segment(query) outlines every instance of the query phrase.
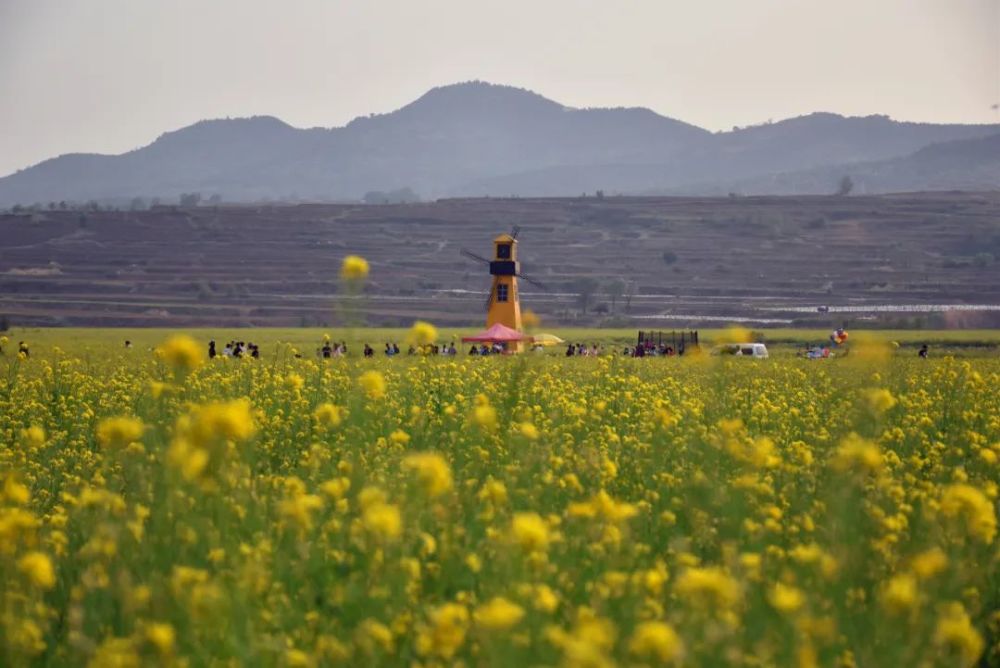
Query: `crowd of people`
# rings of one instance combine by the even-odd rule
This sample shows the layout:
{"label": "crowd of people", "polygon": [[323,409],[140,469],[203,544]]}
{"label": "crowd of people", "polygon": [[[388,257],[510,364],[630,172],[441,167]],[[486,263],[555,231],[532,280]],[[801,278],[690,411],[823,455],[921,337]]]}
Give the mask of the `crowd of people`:
{"label": "crowd of people", "polygon": [[221,352],[217,351],[215,340],[210,340],[208,347],[208,356],[211,360],[220,355],[224,358],[240,358],[246,355],[255,359],[259,358],[259,347],[252,342],[236,341],[230,341],[226,343]]}
{"label": "crowd of people", "polygon": [[478,345],[474,343],[472,344],[468,353],[471,356],[484,356],[501,354],[505,354],[507,350],[503,343],[497,342],[487,343],[485,342]]}
{"label": "crowd of people", "polygon": [[566,357],[581,356],[598,356],[603,353],[603,349],[599,344],[595,343],[589,346],[584,343],[578,343],[576,344],[570,343],[567,347],[565,354]]}

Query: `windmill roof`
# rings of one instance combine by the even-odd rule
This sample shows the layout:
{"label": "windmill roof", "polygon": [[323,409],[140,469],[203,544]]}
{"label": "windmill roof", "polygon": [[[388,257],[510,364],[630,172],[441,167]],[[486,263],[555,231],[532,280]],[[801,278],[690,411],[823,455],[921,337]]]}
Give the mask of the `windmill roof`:
{"label": "windmill roof", "polygon": [[494,242],[516,242],[516,239],[510,235],[505,233],[498,236],[494,239]]}

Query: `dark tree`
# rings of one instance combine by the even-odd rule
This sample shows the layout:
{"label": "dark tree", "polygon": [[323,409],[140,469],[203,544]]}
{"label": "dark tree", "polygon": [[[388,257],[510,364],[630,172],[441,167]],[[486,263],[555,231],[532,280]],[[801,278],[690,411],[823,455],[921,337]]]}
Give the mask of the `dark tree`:
{"label": "dark tree", "polygon": [[596,279],[589,277],[581,277],[574,283],[575,289],[578,294],[578,302],[584,314],[586,314],[591,299],[600,285]]}
{"label": "dark tree", "polygon": [[849,175],[846,175],[840,180],[837,192],[837,196],[845,196],[849,195],[852,191],[854,187],[854,183]]}

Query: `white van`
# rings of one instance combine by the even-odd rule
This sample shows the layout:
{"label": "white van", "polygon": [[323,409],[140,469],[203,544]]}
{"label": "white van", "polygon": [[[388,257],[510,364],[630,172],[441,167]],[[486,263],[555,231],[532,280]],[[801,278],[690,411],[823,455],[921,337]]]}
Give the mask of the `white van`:
{"label": "white van", "polygon": [[768,351],[766,345],[762,343],[739,343],[737,344],[724,344],[718,348],[717,354],[751,357],[758,359],[765,359],[769,357]]}

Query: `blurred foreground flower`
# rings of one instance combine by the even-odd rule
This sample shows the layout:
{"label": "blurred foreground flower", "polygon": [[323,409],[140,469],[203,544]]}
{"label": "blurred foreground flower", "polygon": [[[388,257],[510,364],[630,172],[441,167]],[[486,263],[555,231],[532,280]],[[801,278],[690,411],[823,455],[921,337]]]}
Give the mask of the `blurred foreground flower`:
{"label": "blurred foreground flower", "polygon": [[955,484],[946,488],[941,500],[941,513],[946,517],[962,521],[969,536],[987,545],[991,544],[997,532],[997,521],[993,503],[977,488],[964,484]]}
{"label": "blurred foreground flower", "polygon": [[156,354],[168,364],[178,370],[192,370],[201,364],[203,360],[201,347],[188,335],[173,335],[156,349]]}
{"label": "blurred foreground flower", "polygon": [[54,587],[55,583],[55,572],[50,558],[44,553],[35,551],[27,553],[18,562],[18,568],[27,578],[33,585],[42,589],[50,589]]}
{"label": "blurred foreground flower", "polygon": [[403,468],[413,472],[428,496],[437,497],[449,491],[452,487],[452,476],[450,468],[447,462],[439,453],[417,453],[407,456],[402,463]]}
{"label": "blurred foreground flower", "polygon": [[386,392],[386,383],[383,375],[377,371],[370,370],[361,374],[358,379],[358,382],[367,396],[372,399],[380,399],[384,397]]}
{"label": "blurred foreground flower", "polygon": [[103,447],[111,449],[121,449],[142,437],[145,426],[141,419],[125,416],[120,417],[106,418],[99,423],[96,430],[97,440]]}
{"label": "blurred foreground flower", "polygon": [[490,630],[506,630],[517,624],[524,617],[524,609],[502,597],[495,597],[488,602],[478,607],[474,614],[474,619],[479,627]]}
{"label": "blurred foreground flower", "polygon": [[638,624],[629,642],[628,648],[630,653],[638,657],[648,659],[661,664],[676,662],[683,658],[684,648],[682,640],[671,626],[665,623],[656,621],[649,621]]}
{"label": "blurred foreground flower", "polygon": [[366,278],[369,273],[369,263],[362,257],[355,255],[349,255],[344,258],[341,266],[340,273],[341,278],[348,280],[358,280]]}
{"label": "blurred foreground flower", "polygon": [[416,321],[408,332],[407,337],[408,342],[418,346],[425,346],[435,343],[438,339],[438,332],[435,326],[430,323],[422,321]]}

